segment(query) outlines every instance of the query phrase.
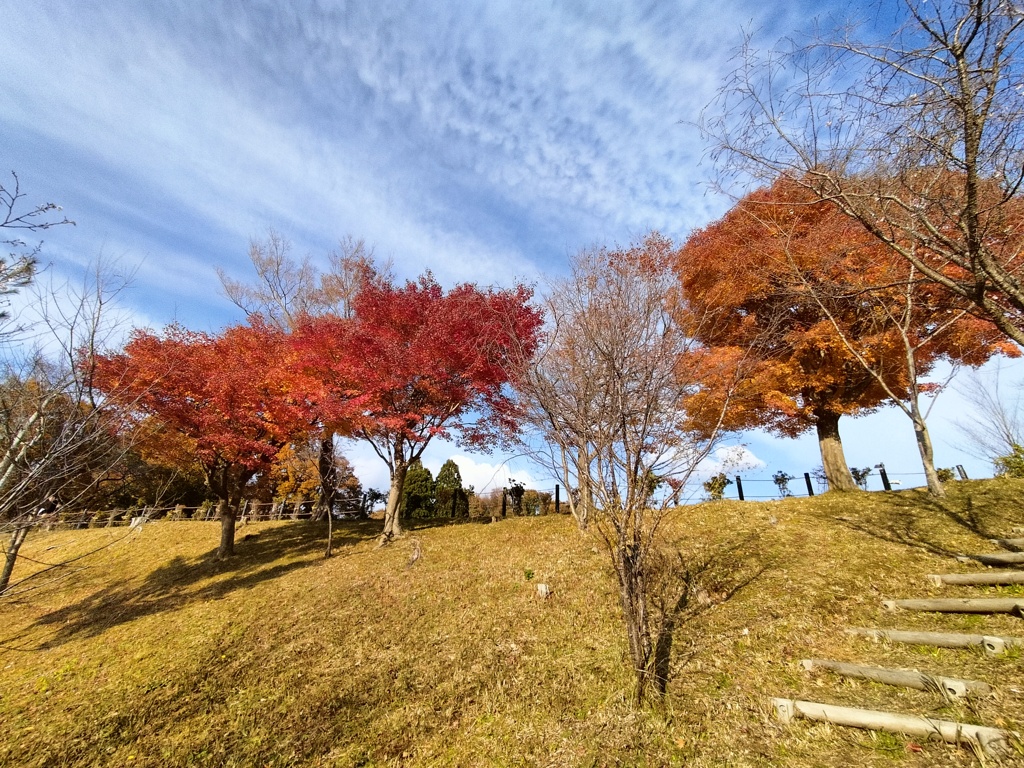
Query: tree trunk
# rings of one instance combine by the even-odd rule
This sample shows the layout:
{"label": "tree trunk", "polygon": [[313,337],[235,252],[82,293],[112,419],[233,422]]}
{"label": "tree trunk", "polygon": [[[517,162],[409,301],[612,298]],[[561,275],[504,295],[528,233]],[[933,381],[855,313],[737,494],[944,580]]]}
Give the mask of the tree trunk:
{"label": "tree trunk", "polygon": [[579,499],[575,506],[575,512],[578,528],[585,531],[588,527],[590,514],[593,504],[593,491],[590,481],[590,458],[585,445],[579,451],[577,472],[579,487]]}
{"label": "tree trunk", "polygon": [[5,561],[2,573],[0,576],[0,596],[7,591],[20,548],[27,536],[29,528],[29,524],[23,524],[16,528],[12,534],[6,553]]}
{"label": "tree trunk", "polygon": [[234,555],[234,542],[236,518],[235,510],[227,501],[222,499],[218,502],[217,511],[217,516],[220,520],[221,524],[221,534],[220,545],[217,552],[217,556],[222,558]]}
{"label": "tree trunk", "polygon": [[638,706],[643,703],[651,673],[650,664],[653,649],[646,600],[646,576],[644,563],[640,561],[639,547],[625,543],[620,540],[617,545],[618,550],[615,554],[617,574],[619,578],[621,604],[629,642],[631,660],[634,668],[636,685],[634,702]]}
{"label": "tree trunk", "polygon": [[330,558],[333,554],[333,513],[329,507],[327,514],[328,531],[327,546],[325,553],[325,558]]}
{"label": "tree trunk", "polygon": [[636,685],[634,701],[637,706],[642,705],[646,694],[649,677],[649,663],[651,655],[651,642],[643,595],[634,593],[638,586],[622,584],[620,588],[624,618],[627,628],[631,659],[634,668]]}
{"label": "tree trunk", "polygon": [[[572,477],[569,464],[570,459],[566,448],[562,446],[561,453],[562,477],[566,491],[566,504],[569,514],[576,520],[579,531],[587,531],[588,521],[587,511],[582,508],[578,497],[572,492]],[[556,512],[559,511],[558,487],[556,485]],[[584,480],[581,476],[579,480],[580,490],[579,497],[582,497],[582,486]],[[577,469],[581,466],[577,458]]]}
{"label": "tree trunk", "polygon": [[402,493],[407,472],[408,464],[404,462],[396,462],[392,476],[384,519],[384,528],[380,540],[383,545],[401,536],[402,530],[399,516]]}
{"label": "tree trunk", "polygon": [[320,445],[318,460],[318,471],[320,482],[320,491],[317,502],[312,515],[313,520],[322,520],[325,516],[329,517],[336,497],[334,457],[334,431],[325,429]]}
{"label": "tree trunk", "polygon": [[931,495],[941,498],[945,496],[945,492],[936,470],[934,463],[933,450],[928,429],[924,419],[917,415],[914,419],[914,431],[925,474],[928,490]]}
{"label": "tree trunk", "polygon": [[837,491],[854,491],[859,489],[847,464],[838,427],[839,415],[831,412],[821,411],[815,413],[817,433],[824,471],[830,490]]}

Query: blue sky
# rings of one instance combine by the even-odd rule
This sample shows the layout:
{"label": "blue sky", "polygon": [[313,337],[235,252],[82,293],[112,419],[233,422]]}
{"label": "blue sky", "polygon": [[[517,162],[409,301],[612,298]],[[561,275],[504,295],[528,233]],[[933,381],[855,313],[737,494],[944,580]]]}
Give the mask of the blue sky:
{"label": "blue sky", "polygon": [[[31,2],[0,0],[0,171],[16,170],[31,201],[56,201],[78,225],[47,231],[42,255],[56,274],[72,274],[101,255],[135,271],[134,283],[122,299],[135,324],[159,328],[175,319],[195,329],[215,330],[243,318],[220,293],[215,268],[248,278],[247,243],[272,227],[293,242],[294,253],[321,260],[342,236],[364,237],[403,279],[431,269],[444,284],[535,282],[565,269],[568,255],[593,244],[623,244],[653,228],[678,239],[724,213],[730,202],[707,187],[711,174],[694,121],[718,88],[745,29],[764,45],[806,29],[825,5],[734,0],[653,2],[288,2]],[[892,473],[920,471],[908,420],[900,414],[881,413],[842,424],[851,465],[885,463]],[[744,437],[767,479],[777,468],[796,474],[821,464],[812,438],[790,442],[753,433]],[[974,477],[990,473],[988,465],[963,453],[950,422],[961,408],[955,395],[942,396],[933,421],[939,466],[963,463]],[[507,476],[494,457],[456,458],[471,483]],[[384,467],[375,456],[353,452],[365,483],[381,487]],[[512,459],[510,474],[551,485],[537,470]],[[454,449],[440,444],[428,456],[435,471]]]}

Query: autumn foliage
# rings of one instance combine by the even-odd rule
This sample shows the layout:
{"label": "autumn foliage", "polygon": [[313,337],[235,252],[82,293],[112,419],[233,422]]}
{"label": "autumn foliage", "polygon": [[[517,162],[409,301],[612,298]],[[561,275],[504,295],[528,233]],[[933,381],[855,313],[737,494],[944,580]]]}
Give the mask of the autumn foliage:
{"label": "autumn foliage", "polygon": [[542,322],[538,311],[529,303],[531,292],[523,285],[509,290],[483,289],[465,283],[446,291],[428,274],[398,287],[384,277],[370,280],[355,299],[352,322],[334,321],[332,334],[346,350],[338,359],[337,382],[357,382],[356,389],[351,390],[354,418],[352,435],[369,442],[389,467],[391,479],[384,534],[387,539],[399,534],[398,506],[408,465],[419,457],[432,438],[456,439],[475,448],[488,448],[516,429],[511,400],[504,389],[519,364],[533,356]]}
{"label": "autumn foliage", "polygon": [[161,334],[137,330],[122,352],[93,360],[94,382],[110,402],[132,410],[139,419],[156,419],[177,437],[175,445],[188,447],[203,470],[211,490],[221,499],[222,538],[220,554],[231,554],[237,506],[249,480],[270,470],[285,448],[326,431],[366,440],[388,464],[392,477],[385,536],[398,534],[397,507],[407,469],[434,437],[457,438],[472,446],[486,448],[516,429],[505,387],[516,364],[528,359],[536,345],[541,321],[525,287],[496,291],[463,284],[446,292],[428,275],[399,287],[383,276],[369,277],[354,300],[352,315],[299,316],[290,332],[252,317],[248,325],[229,328],[217,336],[171,327]]}
{"label": "autumn foliage", "polygon": [[222,524],[221,555],[232,554],[235,516],[245,485],[258,473],[268,469],[283,446],[305,427],[304,413],[287,394],[283,378],[277,374],[288,342],[284,333],[256,320],[250,325],[229,328],[217,337],[172,326],[162,334],[137,329],[121,353],[96,357],[93,366],[94,385],[113,403],[135,411],[140,418],[155,417],[189,444],[214,494],[223,502],[220,513]]}
{"label": "autumn foliage", "polygon": [[[681,310],[709,359],[727,363],[743,375],[727,377],[733,402],[726,423],[733,428],[763,427],[791,437],[815,427],[822,449],[824,467],[832,487],[853,488],[839,442],[839,417],[867,413],[889,400],[891,392],[904,398],[940,358],[977,366],[996,353],[1016,354],[1016,349],[989,323],[964,312],[964,303],[934,284],[918,280],[908,262],[831,204],[816,199],[801,186],[784,178],[742,199],[725,217],[693,235],[678,254],[677,270],[686,301]],[[724,381],[697,394],[697,399],[723,398]],[[913,350],[913,367],[906,361],[906,349]]]}

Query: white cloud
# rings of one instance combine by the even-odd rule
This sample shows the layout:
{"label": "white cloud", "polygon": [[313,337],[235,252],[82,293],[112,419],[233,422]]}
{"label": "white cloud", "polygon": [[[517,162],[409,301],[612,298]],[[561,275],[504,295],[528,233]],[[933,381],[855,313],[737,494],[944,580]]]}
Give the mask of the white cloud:
{"label": "white cloud", "polygon": [[[423,457],[423,464],[436,477],[445,461],[452,459],[458,465],[464,486],[473,486],[477,493],[481,493],[496,488],[507,487],[512,479],[521,482],[528,488],[544,491],[553,489],[554,483],[521,457],[496,454],[492,456],[483,455],[471,456],[460,450],[455,444],[448,441],[435,439],[427,448]],[[366,442],[352,440],[345,443],[344,452],[364,488],[373,488],[386,492],[390,483],[388,467]]]}
{"label": "white cloud", "polygon": [[747,445],[718,446],[705,460],[701,462],[696,473],[697,477],[701,479],[723,472],[728,475],[759,470],[767,466],[766,462],[753,453]]}
{"label": "white cloud", "polygon": [[[679,238],[723,211],[729,201],[703,194],[700,139],[689,124],[719,85],[744,27],[770,41],[796,30],[830,5],[768,4],[739,0],[709,3],[570,2],[539,4],[471,0],[447,5],[380,2],[134,2],[8,3],[0,30],[0,123],[4,167],[18,170],[32,199],[56,200],[79,225],[48,230],[43,254],[68,275],[102,252],[139,265],[135,286],[124,300],[136,323],[158,327],[175,318],[196,329],[214,329],[238,317],[218,294],[215,266],[245,277],[247,240],[273,226],[294,241],[296,253],[321,255],[346,233],[367,239],[382,257],[393,257],[399,277],[412,277],[430,267],[442,282],[507,283],[518,276],[531,280],[565,269],[566,255],[594,243],[623,242],[653,226]],[[884,462],[894,473],[919,471],[910,422],[887,409],[864,419],[842,419],[848,459],[858,467]],[[745,436],[753,473],[810,471],[821,462],[813,434],[794,441],[752,432]],[[462,457],[464,476],[478,488],[513,477],[549,488],[554,483],[520,459],[472,458],[440,443],[427,455],[435,470],[450,455]],[[947,392],[940,398],[931,422],[939,466],[964,463],[972,476],[991,472],[986,463],[964,455],[952,422],[966,417],[963,399]],[[386,487],[387,467],[370,449],[352,449],[364,485]],[[717,453],[705,466],[725,469],[725,459]]]}
{"label": "white cloud", "polygon": [[470,456],[461,451],[453,444],[446,441],[433,441],[424,454],[424,465],[428,467],[435,477],[446,460],[451,459],[458,465],[464,486],[473,486],[476,492],[482,493],[495,488],[507,487],[513,479],[524,484],[525,487],[543,491],[553,488],[554,483],[549,480],[526,460],[520,456],[510,456],[503,454]]}

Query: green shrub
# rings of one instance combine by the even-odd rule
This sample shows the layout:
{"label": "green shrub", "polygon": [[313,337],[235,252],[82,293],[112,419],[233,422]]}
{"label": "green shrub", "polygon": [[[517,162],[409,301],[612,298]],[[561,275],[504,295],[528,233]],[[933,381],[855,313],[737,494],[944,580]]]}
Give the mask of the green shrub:
{"label": "green shrub", "polygon": [[993,462],[997,476],[1015,478],[1024,478],[1024,447],[1018,444],[1014,443],[1010,454],[995,458]]}
{"label": "green shrub", "polygon": [[776,485],[778,489],[780,497],[784,498],[792,495],[792,494],[788,486],[790,480],[796,479],[792,475],[780,470],[773,475],[773,481]]}
{"label": "green shrub", "polygon": [[870,467],[860,468],[850,467],[850,471],[853,478],[857,485],[863,490],[867,490],[867,482],[872,470]]}
{"label": "green shrub", "polygon": [[709,500],[720,500],[723,498],[725,489],[733,482],[727,478],[725,474],[721,472],[713,476],[703,483],[703,488],[708,494]]}

